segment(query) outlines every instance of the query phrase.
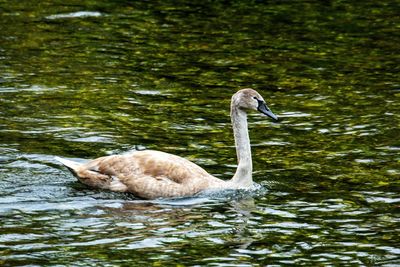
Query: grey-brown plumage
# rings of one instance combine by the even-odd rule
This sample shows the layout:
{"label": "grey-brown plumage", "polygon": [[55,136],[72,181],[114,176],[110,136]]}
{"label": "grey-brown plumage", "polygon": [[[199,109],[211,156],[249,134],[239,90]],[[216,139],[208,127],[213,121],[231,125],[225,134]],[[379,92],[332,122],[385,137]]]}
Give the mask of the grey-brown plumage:
{"label": "grey-brown plumage", "polygon": [[111,190],[118,192],[129,192],[141,198],[150,199],[190,196],[208,189],[241,188],[249,188],[253,187],[252,174],[252,164],[250,144],[247,127],[247,110],[256,110],[276,120],[276,116],[270,111],[262,97],[254,89],[242,89],[233,95],[231,103],[231,115],[238,160],[238,168],[232,179],[227,181],[219,179],[207,173],[204,169],[184,158],[171,154],[153,150],[137,151],[127,154],[101,157],[84,164],[80,164],[69,160],[56,157],[56,159],[65,165],[83,183],[92,187]]}

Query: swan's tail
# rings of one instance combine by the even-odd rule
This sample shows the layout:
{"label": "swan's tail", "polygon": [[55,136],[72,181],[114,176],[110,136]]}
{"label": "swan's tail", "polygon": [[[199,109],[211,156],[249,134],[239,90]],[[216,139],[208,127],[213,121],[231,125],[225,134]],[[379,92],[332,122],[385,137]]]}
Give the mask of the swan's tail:
{"label": "swan's tail", "polygon": [[78,169],[81,165],[80,163],[70,160],[58,157],[57,155],[55,158],[55,159],[64,165],[75,175],[77,175],[77,171]]}

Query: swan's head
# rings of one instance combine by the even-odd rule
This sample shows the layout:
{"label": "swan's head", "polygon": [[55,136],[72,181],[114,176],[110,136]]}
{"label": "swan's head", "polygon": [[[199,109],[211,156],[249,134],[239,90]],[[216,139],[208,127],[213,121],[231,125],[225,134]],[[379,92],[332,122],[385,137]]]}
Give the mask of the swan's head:
{"label": "swan's head", "polygon": [[247,109],[259,111],[261,113],[277,121],[278,117],[269,109],[265,101],[261,95],[256,91],[255,90],[250,88],[245,88],[247,89],[242,89],[233,95],[232,100],[232,106],[234,106],[240,109]]}

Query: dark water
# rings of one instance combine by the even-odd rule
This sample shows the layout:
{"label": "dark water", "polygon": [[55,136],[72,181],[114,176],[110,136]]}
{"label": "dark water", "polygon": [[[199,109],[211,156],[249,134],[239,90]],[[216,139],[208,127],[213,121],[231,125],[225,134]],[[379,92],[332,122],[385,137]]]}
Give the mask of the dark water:
{"label": "dark water", "polygon": [[[400,93],[400,3],[396,1],[65,1],[0,1],[0,257],[0,266],[272,266],[290,265],[325,266],[396,266],[400,264],[400,133],[399,129]],[[234,172],[236,162],[229,117],[229,97],[238,89],[253,86],[267,99],[270,107],[282,120],[277,124],[257,115],[249,117],[255,173],[253,178],[262,186],[255,192],[235,192],[177,200],[146,202],[129,195],[93,190],[81,185],[53,159],[54,155],[82,159],[146,148],[161,150],[187,157],[221,179],[229,179]]]}

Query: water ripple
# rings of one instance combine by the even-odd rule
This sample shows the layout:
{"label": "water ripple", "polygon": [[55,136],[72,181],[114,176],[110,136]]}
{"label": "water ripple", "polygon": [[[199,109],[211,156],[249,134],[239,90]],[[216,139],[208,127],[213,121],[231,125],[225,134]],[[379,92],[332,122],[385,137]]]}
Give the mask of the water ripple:
{"label": "water ripple", "polygon": [[60,14],[50,15],[45,18],[51,20],[62,19],[78,18],[95,17],[99,17],[103,15],[102,13],[94,11],[79,11],[75,12],[67,13]]}

